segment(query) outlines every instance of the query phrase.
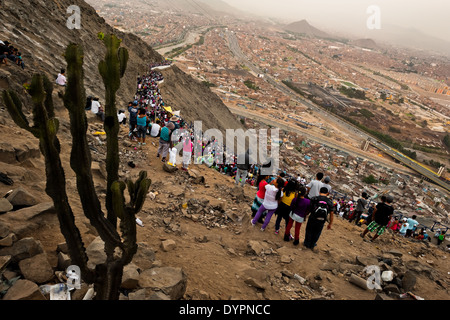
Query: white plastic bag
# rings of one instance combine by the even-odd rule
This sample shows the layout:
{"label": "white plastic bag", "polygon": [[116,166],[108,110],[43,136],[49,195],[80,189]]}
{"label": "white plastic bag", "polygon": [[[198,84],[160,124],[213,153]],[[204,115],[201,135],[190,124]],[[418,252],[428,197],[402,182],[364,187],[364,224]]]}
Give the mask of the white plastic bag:
{"label": "white plastic bag", "polygon": [[43,285],[39,287],[39,288],[43,295],[50,293],[50,300],[71,300],[70,295],[69,289],[67,285],[63,283],[59,283],[61,284],[51,285]]}
{"label": "white plastic bag", "polygon": [[169,163],[167,164],[174,166],[176,166],[176,161],[177,149],[175,148],[171,148],[169,151]]}

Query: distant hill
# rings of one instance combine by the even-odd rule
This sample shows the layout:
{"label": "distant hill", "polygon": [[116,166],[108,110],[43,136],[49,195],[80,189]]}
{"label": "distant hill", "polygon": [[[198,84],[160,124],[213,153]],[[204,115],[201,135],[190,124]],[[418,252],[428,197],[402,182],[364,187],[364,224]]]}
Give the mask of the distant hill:
{"label": "distant hill", "polygon": [[382,29],[373,31],[371,38],[375,39],[376,41],[389,43],[397,46],[415,49],[419,49],[438,52],[450,56],[450,42],[441,39],[433,36],[425,34],[416,29],[410,28],[403,28],[398,26],[385,24]]}
{"label": "distant hill", "polygon": [[301,21],[294,22],[284,27],[285,30],[288,31],[301,34],[304,34],[308,36],[315,37],[326,38],[331,37],[330,35],[316,28],[311,25],[305,20],[301,20]]}
{"label": "distant hill", "polygon": [[363,48],[374,50],[380,49],[379,48],[379,47],[375,41],[371,39],[358,39],[350,42],[349,44]]}
{"label": "distant hill", "polygon": [[218,13],[224,13],[230,15],[237,16],[235,17],[245,16],[249,16],[249,13],[244,12],[236,8],[221,0],[199,0],[195,1],[194,2],[200,3],[203,5],[205,5],[215,12]]}

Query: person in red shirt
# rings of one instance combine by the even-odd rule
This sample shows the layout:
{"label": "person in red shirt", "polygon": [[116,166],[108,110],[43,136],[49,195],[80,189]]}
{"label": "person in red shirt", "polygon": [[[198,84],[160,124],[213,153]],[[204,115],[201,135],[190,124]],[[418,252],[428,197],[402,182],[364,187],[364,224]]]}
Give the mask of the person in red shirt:
{"label": "person in red shirt", "polygon": [[[255,185],[257,186],[258,190],[257,194],[256,195],[251,208],[252,212],[252,218],[254,218],[259,208],[262,204],[265,197],[265,191],[266,191],[265,187],[268,183],[267,181],[270,176],[267,176],[259,175]],[[260,220],[259,222],[261,222],[262,216]]]}

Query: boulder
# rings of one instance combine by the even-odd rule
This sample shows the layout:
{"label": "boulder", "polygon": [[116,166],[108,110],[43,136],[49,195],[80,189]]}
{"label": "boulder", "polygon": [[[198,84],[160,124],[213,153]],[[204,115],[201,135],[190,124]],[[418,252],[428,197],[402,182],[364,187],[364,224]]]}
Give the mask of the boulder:
{"label": "boulder", "polygon": [[12,256],[8,255],[4,255],[6,256],[0,256],[0,274],[4,273],[3,272],[11,261],[12,260]]}
{"label": "boulder", "polygon": [[245,283],[250,286],[257,288],[257,289],[266,290],[268,285],[268,277],[269,277],[267,273],[263,271],[251,268],[248,268],[243,271],[242,277]]}
{"label": "boulder", "polygon": [[167,267],[158,267],[154,268],[145,270],[140,274],[138,283],[141,288],[147,288],[151,289],[155,291],[160,291],[166,295],[170,297],[171,300],[177,300],[182,299],[185,293],[187,285],[187,276],[181,268]]}
{"label": "boulder", "polygon": [[17,146],[14,147],[15,151],[15,157],[17,161],[22,163],[23,162],[31,158],[39,158],[41,154],[39,147],[37,143],[26,142],[24,144]]}
{"label": "boulder", "polygon": [[174,250],[176,248],[176,244],[174,240],[169,239],[169,240],[162,241],[161,246],[162,250],[166,252]]}
{"label": "boulder", "polygon": [[395,294],[401,293],[400,290],[396,284],[390,283],[392,284],[389,284],[385,286],[384,285],[383,291],[387,292],[388,293],[397,293]]}
{"label": "boulder", "polygon": [[66,270],[72,263],[71,259],[69,255],[62,252],[58,252],[58,269],[61,270]]}
{"label": "boulder", "polygon": [[205,178],[197,170],[193,169],[189,169],[188,172],[189,178],[191,179],[192,183],[197,184],[204,184],[205,182]]}
{"label": "boulder", "polygon": [[164,163],[163,166],[163,170],[169,173],[173,173],[179,170],[178,169],[176,166],[174,166],[170,165],[166,163]]}
{"label": "boulder", "polygon": [[407,271],[403,277],[402,280],[402,288],[406,291],[411,291],[413,290],[416,283],[416,277],[413,272],[409,271]]}
{"label": "boulder", "polygon": [[0,238],[4,238],[8,236],[10,233],[10,229],[6,226],[2,224],[0,224]]}
{"label": "boulder", "polygon": [[43,225],[47,223],[47,220],[42,217],[45,214],[49,213],[51,214],[56,213],[53,202],[44,202],[34,206],[28,207],[14,211],[11,211],[5,214],[0,216],[2,220],[4,220],[6,225],[7,223],[11,231],[15,233],[19,238],[27,234]]}
{"label": "boulder", "polygon": [[145,289],[140,289],[133,292],[130,292],[128,295],[128,300],[139,301],[147,300],[147,290]]}
{"label": "boulder", "polygon": [[10,211],[13,210],[13,205],[5,198],[1,198],[0,201],[0,213],[5,213]]}
{"label": "boulder", "polygon": [[86,249],[86,253],[88,257],[88,266],[90,269],[94,269],[97,264],[101,264],[105,262],[107,258],[104,246],[104,242],[103,241],[100,237],[96,237],[89,245]]}
{"label": "boulder", "polygon": [[7,200],[15,207],[30,207],[38,204],[38,202],[36,198],[22,187],[18,187],[20,188],[15,189],[12,193],[8,195]]}
{"label": "boulder", "polygon": [[17,263],[24,259],[30,258],[36,255],[44,252],[42,247],[39,241],[37,241],[33,238],[24,238],[14,243],[11,247],[0,248],[0,256],[8,255],[12,256],[12,262]]}
{"label": "boulder", "polygon": [[265,243],[257,241],[251,240],[248,243],[248,251],[246,251],[250,254],[257,255],[259,255],[265,252],[266,249],[268,249],[268,245]]}
{"label": "boulder", "polygon": [[30,258],[24,259],[19,262],[19,267],[21,272],[26,279],[34,282],[38,284],[42,284],[48,282],[53,276],[53,270],[49,262],[45,253],[41,253],[34,256]]}
{"label": "boulder", "polygon": [[13,245],[17,240],[17,236],[13,233],[10,233],[9,235],[1,239],[0,240],[0,247],[9,247]]}
{"label": "boulder", "polygon": [[153,267],[153,263],[155,260],[155,251],[145,243],[141,242],[137,243],[138,247],[136,254],[133,256],[132,263],[139,267],[139,268],[143,270],[152,268]]}
{"label": "boulder", "polygon": [[15,151],[14,147],[9,143],[5,142],[1,142],[0,145],[0,162],[8,163],[9,164],[13,164],[17,162],[16,158]]}
{"label": "boulder", "polygon": [[121,287],[128,290],[133,290],[137,288],[139,280],[139,276],[138,267],[131,263],[124,267],[122,278],[122,280]]}
{"label": "boulder", "polygon": [[388,253],[396,257],[402,257],[403,255],[404,254],[399,251],[394,249],[393,249],[388,252]]}
{"label": "boulder", "polygon": [[32,281],[21,279],[15,282],[13,286],[9,289],[3,298],[3,300],[46,300],[46,299],[39,289],[38,285]]}
{"label": "boulder", "polygon": [[374,265],[378,265],[378,259],[374,257],[369,257],[357,256],[356,258],[356,262],[361,265],[365,267],[368,266]]}

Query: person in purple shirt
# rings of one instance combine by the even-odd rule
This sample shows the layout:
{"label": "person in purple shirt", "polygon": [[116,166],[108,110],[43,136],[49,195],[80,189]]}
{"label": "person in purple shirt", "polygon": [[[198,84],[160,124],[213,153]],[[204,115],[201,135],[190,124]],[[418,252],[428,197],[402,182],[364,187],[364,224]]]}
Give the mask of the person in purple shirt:
{"label": "person in purple shirt", "polygon": [[306,186],[300,186],[298,196],[292,200],[290,208],[291,208],[291,212],[289,216],[289,221],[286,227],[285,232],[284,241],[290,241],[291,237],[290,231],[295,221],[295,232],[293,245],[298,245],[299,243],[300,228],[306,217],[309,212],[310,203],[309,199],[305,198],[307,191]]}

